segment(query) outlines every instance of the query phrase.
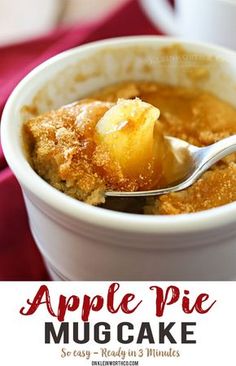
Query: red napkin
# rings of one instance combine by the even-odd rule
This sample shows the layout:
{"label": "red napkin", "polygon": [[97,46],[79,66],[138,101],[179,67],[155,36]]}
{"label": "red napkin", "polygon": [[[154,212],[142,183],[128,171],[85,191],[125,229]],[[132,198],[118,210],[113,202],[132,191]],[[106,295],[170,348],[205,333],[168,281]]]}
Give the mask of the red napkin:
{"label": "red napkin", "polygon": [[[74,26],[69,29],[60,29],[53,32],[46,36],[23,43],[0,48],[0,115],[7,98],[15,86],[29,71],[42,62],[58,53],[81,44],[101,39],[129,35],[160,34],[150,23],[145,16],[142,11],[137,0],[130,0],[123,6],[99,21],[82,26]],[[0,280],[45,280],[49,279],[48,275],[41,257],[30,233],[26,213],[20,188],[15,178],[8,167],[0,146]]]}

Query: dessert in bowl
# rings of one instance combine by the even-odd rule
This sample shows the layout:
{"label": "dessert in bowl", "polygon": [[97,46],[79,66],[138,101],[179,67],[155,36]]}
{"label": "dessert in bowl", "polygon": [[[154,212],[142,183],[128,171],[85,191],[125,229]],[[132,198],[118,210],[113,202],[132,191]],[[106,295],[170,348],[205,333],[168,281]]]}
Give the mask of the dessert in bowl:
{"label": "dessert in bowl", "polygon": [[22,187],[29,215],[31,230],[54,279],[101,280],[121,279],[126,280],[235,279],[236,240],[235,219],[235,156],[229,156],[204,175],[195,185],[185,191],[147,200],[105,199],[104,192],[108,189],[136,190],[153,188],[165,184],[177,174],[175,168],[175,156],[164,139],[164,135],[176,136],[199,146],[207,145],[236,132],[235,86],[236,82],[235,53],[227,50],[209,45],[184,42],[180,44],[173,39],[154,37],[133,37],[93,43],[68,51],[48,61],[29,74],[19,85],[10,98],[4,111],[2,131],[3,147],[8,161]]}

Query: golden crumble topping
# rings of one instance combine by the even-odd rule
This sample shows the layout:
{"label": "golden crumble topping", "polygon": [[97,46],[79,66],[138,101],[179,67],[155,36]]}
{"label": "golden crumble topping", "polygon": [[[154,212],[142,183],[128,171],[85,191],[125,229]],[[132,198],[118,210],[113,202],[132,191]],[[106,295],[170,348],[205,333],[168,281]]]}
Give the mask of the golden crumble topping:
{"label": "golden crumble topping", "polygon": [[[236,133],[236,109],[232,106],[213,95],[204,91],[165,85],[149,82],[127,82],[108,87],[95,93],[88,98],[71,104],[32,119],[24,124],[24,139],[32,165],[38,174],[54,187],[77,199],[96,205],[116,210],[150,214],[177,214],[195,212],[223,205],[236,200],[236,153],[228,156],[203,175],[193,186],[183,191],[145,200],[135,200],[109,199],[105,201],[104,194],[105,190],[133,190],[150,189],[163,185],[168,181],[167,177],[173,169],[174,163],[174,156],[162,139],[163,134],[177,137],[187,141],[197,146],[206,146],[228,136]],[[96,127],[102,123],[106,125],[106,117],[117,115],[115,107],[126,107],[126,99],[132,99],[138,105],[134,109],[137,113],[130,119],[121,118],[118,123],[123,123],[121,132],[118,127],[112,139]],[[141,124],[135,125],[137,119],[141,119],[142,114],[137,114],[139,109],[139,99],[145,113],[147,126],[152,128],[150,136],[155,136],[154,142],[150,144],[151,138],[145,142],[138,134]],[[155,143],[158,139],[158,151],[162,151],[157,160],[152,154],[156,147]],[[161,110],[158,125],[153,121],[156,117],[155,107]],[[168,163],[168,175],[163,162]],[[146,106],[147,102],[153,106],[153,110]],[[150,163],[145,171],[144,167],[148,160]],[[139,140],[139,146],[134,145]]]}

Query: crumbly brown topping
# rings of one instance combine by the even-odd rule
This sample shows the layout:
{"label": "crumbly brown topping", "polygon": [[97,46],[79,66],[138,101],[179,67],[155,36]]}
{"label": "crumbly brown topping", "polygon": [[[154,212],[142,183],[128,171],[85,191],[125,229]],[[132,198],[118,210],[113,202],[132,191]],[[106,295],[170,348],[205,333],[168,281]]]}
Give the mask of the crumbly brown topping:
{"label": "crumbly brown topping", "polygon": [[[114,104],[120,98],[133,98],[137,97],[159,108],[161,112],[160,121],[165,134],[180,138],[198,146],[206,146],[232,134],[236,134],[236,109],[213,95],[204,91],[164,85],[148,82],[128,82],[106,88],[95,93],[88,99],[69,105],[30,120],[24,126],[25,139],[33,166],[37,173],[53,186],[71,196],[91,204],[105,203],[103,191],[108,188],[115,189],[133,190],[137,189],[136,182],[127,180],[122,174],[120,167],[111,157],[107,150],[97,143],[94,133],[97,122]],[[203,175],[201,179],[191,187],[184,191],[148,200],[145,204],[142,200],[139,205],[145,206],[145,213],[154,214],[176,214],[194,212],[220,206],[236,200],[236,154],[233,154],[224,159]],[[108,201],[109,208],[117,209]],[[140,208],[136,210],[136,202],[134,211],[140,212]],[[117,176],[119,182],[117,186]]]}

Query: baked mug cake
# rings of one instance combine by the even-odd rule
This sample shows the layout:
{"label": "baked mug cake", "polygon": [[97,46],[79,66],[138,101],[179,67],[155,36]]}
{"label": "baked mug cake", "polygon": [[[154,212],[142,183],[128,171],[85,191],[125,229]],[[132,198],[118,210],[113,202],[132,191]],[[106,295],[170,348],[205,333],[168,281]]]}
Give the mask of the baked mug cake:
{"label": "baked mug cake", "polygon": [[236,200],[236,153],[222,160],[192,186],[183,191],[169,194],[145,200],[121,198],[105,198],[105,191],[139,191],[165,187],[178,180],[188,159],[177,155],[164,135],[175,136],[197,146],[205,146],[236,133],[236,108],[208,92],[195,89],[165,85],[152,82],[128,82],[108,87],[79,101],[27,121],[24,126],[24,139],[29,158],[35,171],[52,186],[79,200],[106,208],[149,214],[172,214],[189,213],[212,208],[232,202]]}
{"label": "baked mug cake", "polygon": [[177,179],[180,167],[188,162],[184,154],[177,156],[164,136],[175,136],[197,146],[205,146],[236,133],[236,56],[234,52],[213,46],[184,42],[162,37],[130,37],[93,43],[68,51],[49,60],[30,73],[17,87],[7,103],[2,119],[2,140],[6,158],[22,187],[32,232],[53,279],[86,280],[220,280],[236,278],[236,225],[235,154],[226,157],[210,169],[191,187],[183,191],[147,199],[107,198],[104,193],[108,190],[134,191],[165,186]]}

